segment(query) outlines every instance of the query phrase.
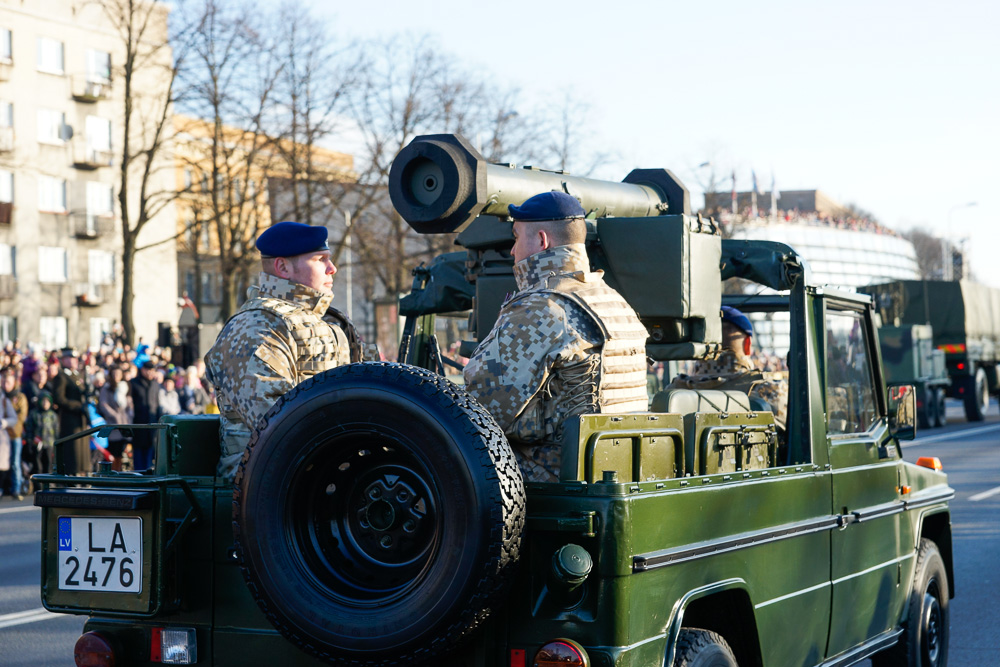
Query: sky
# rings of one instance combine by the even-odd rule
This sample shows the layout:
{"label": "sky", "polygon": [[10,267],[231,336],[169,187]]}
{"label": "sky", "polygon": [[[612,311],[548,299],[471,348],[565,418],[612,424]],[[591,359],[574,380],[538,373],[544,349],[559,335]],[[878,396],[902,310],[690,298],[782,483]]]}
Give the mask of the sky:
{"label": "sky", "polygon": [[916,0],[768,1],[753,3],[738,0],[529,2],[522,0],[487,3],[448,0],[356,2],[308,0],[319,14],[328,17],[335,40],[383,38],[398,34],[426,35],[442,49],[506,86],[518,86],[529,106],[568,94],[587,102],[593,144],[616,157],[595,175],[618,180],[635,167],[667,167],[681,177],[693,193],[692,203],[701,203],[698,165],[709,160],[720,175],[736,170],[738,190],[749,190],[751,168],[764,189],[770,189],[772,173],[779,190],[820,189],[843,203],[855,203],[895,230],[924,227],[966,246],[972,270],[981,281],[1000,288],[1000,204],[994,194],[1000,186],[1000,1],[961,0],[945,3]]}

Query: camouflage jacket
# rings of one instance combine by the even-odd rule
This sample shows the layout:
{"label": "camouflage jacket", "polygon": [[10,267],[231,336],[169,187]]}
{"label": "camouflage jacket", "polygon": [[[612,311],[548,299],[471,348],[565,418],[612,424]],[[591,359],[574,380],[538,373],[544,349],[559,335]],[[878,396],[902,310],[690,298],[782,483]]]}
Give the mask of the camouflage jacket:
{"label": "camouflage jacket", "polygon": [[636,315],[620,295],[605,284],[601,272],[591,274],[584,244],[555,247],[522,260],[513,267],[519,292],[505,303],[491,332],[483,339],[464,370],[466,388],[491,412],[521,457],[522,469],[529,481],[553,481],[558,478],[562,425],[567,417],[586,413],[643,411],[647,409],[645,343],[648,334]]}
{"label": "camouflage jacket", "polygon": [[[689,386],[699,386],[703,388],[730,388],[749,392],[748,396],[760,398],[769,404],[774,414],[775,422],[782,429],[786,428],[787,418],[788,390],[787,380],[777,378],[777,373],[763,373],[757,370],[747,358],[739,358],[732,350],[726,349],[716,359],[701,361],[696,365],[694,376],[682,376]],[[720,381],[710,386],[711,381],[716,379]]]}
{"label": "camouflage jacket", "polygon": [[221,420],[222,457],[219,474],[231,476],[253,429],[277,399],[301,382],[318,373],[351,362],[347,335],[327,313],[333,296],[278,277],[261,273],[259,288],[250,288],[246,302],[226,324],[205,359],[210,381],[215,385]]}

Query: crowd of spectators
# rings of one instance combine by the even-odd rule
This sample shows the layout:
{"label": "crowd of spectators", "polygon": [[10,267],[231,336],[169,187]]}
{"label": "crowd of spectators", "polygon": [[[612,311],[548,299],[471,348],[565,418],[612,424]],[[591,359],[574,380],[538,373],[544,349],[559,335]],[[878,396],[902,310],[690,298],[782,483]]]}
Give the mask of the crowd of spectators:
{"label": "crowd of spectators", "polygon": [[711,211],[711,216],[721,224],[723,229],[730,230],[738,227],[769,223],[775,221],[786,223],[859,231],[902,238],[899,233],[892,229],[884,226],[874,219],[861,215],[850,215],[836,216],[820,214],[815,212],[801,212],[797,210],[788,211],[779,209],[774,215],[768,210],[760,210],[755,218],[749,208],[743,209],[734,215],[729,209],[722,208]]}
{"label": "crowd of spectators", "polygon": [[110,461],[114,470],[146,470],[153,464],[153,431],[139,429],[131,433],[115,430],[107,438],[94,436],[56,446],[55,440],[91,426],[106,424],[152,424],[164,415],[216,413],[213,390],[205,378],[205,364],[200,360],[185,369],[174,364],[170,348],[151,347],[140,342],[134,349],[108,334],[99,348],[79,354],[73,349],[47,350],[15,341],[6,343],[0,351],[0,378],[3,390],[0,394],[0,494],[20,499],[32,490],[31,475],[41,473],[83,474],[95,470],[99,461]]}

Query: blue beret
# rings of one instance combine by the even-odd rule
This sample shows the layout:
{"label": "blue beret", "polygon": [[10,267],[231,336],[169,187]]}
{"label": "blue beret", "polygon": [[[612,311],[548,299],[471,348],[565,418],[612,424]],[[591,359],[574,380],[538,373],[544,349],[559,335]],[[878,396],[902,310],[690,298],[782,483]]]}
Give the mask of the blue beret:
{"label": "blue beret", "polygon": [[290,221],[284,221],[273,225],[262,233],[256,241],[256,247],[264,257],[291,257],[307,253],[329,250],[328,240],[328,231],[326,227],[309,225]]}
{"label": "blue beret", "polygon": [[531,222],[585,217],[585,211],[576,198],[563,192],[551,191],[532,196],[519,206],[513,205],[508,206],[509,215],[516,221]]}
{"label": "blue beret", "polygon": [[735,308],[728,306],[721,306],[723,322],[727,322],[734,326],[748,336],[753,336],[753,328],[751,322],[747,316]]}

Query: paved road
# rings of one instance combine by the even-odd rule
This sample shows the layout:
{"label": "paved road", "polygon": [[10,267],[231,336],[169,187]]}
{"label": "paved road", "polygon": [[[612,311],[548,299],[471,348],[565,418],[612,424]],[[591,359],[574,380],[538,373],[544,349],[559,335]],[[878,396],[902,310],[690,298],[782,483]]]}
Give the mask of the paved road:
{"label": "paved road", "polygon": [[[957,597],[952,601],[950,667],[977,667],[1000,664],[1000,586],[1000,428],[1000,418],[995,400],[984,423],[966,424],[959,403],[949,404],[948,415],[952,423],[942,429],[922,432],[918,440],[904,444],[904,457],[913,462],[920,456],[939,456],[957,494],[952,504],[953,533]],[[5,498],[0,501],[0,664],[4,667],[72,667],[73,646],[83,627],[83,618],[45,612],[40,605],[38,584],[40,563],[40,510],[31,506],[30,499],[16,504]]]}

